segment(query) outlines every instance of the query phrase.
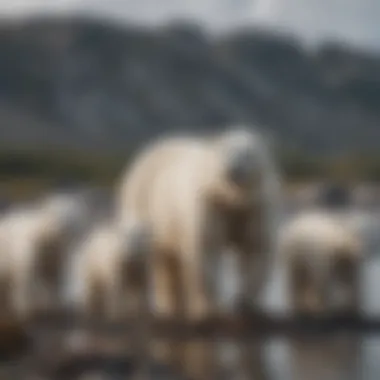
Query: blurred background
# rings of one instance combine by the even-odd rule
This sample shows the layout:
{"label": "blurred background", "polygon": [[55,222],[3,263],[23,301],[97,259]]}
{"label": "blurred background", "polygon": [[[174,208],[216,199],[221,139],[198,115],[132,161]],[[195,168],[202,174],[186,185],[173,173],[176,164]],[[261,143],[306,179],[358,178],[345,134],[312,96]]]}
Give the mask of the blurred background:
{"label": "blurred background", "polygon": [[[287,184],[289,205],[301,205],[308,201],[308,186],[330,179],[359,190],[361,222],[373,229],[366,235],[369,240],[378,236],[374,223],[380,215],[377,182],[380,178],[380,22],[380,1],[372,0],[0,0],[0,196],[13,201],[29,199],[62,181],[111,187],[130,157],[148,140],[173,131],[200,130],[217,130],[231,124],[244,123],[261,129],[270,140]],[[380,299],[376,296],[380,275],[380,261],[371,254],[365,267],[364,302],[367,313],[380,313]],[[380,341],[374,337],[365,339],[361,379],[377,380],[380,373]],[[267,356],[275,379],[286,379],[288,364],[281,342],[276,342]],[[270,306],[282,308],[281,286],[277,276],[267,292]],[[371,250],[376,253],[379,247],[376,243]]]}
{"label": "blurred background", "polygon": [[377,180],[380,175],[380,156],[378,151],[380,110],[380,44],[378,40],[380,5],[376,0],[182,0],[112,0],[108,1],[92,0],[1,0],[0,5],[0,174],[2,179],[26,186],[26,177],[32,189],[37,186],[31,178],[46,182],[51,177],[62,176],[106,182],[111,180],[134,149],[148,139],[167,131],[208,128],[213,129],[235,122],[255,123],[266,132],[276,149],[289,181],[306,180],[329,176],[347,180]]}

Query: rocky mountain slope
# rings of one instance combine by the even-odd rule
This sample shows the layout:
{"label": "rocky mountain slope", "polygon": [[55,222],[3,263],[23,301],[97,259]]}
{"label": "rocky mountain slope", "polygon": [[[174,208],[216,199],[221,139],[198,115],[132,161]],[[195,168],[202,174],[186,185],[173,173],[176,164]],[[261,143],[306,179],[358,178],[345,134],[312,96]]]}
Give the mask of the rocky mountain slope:
{"label": "rocky mountain slope", "polygon": [[158,29],[120,27],[93,19],[76,18],[70,19],[39,18],[20,22],[2,22],[0,28],[0,147],[43,146],[77,147],[88,149],[116,150],[171,129],[212,128],[235,122],[257,123],[272,133],[284,146],[302,149],[309,152],[323,153],[352,150],[368,152],[376,149],[380,140],[380,57],[342,46],[327,44],[313,52],[303,50],[296,40],[252,29],[213,39],[195,25],[174,24]]}

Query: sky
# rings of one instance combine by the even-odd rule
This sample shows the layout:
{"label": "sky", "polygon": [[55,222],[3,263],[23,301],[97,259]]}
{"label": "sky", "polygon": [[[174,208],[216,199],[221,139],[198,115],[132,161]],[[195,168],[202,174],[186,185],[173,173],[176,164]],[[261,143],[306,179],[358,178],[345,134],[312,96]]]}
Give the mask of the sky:
{"label": "sky", "polygon": [[380,50],[380,0],[0,0],[0,15],[4,17],[18,17],[38,13],[80,13],[84,14],[89,13],[104,15],[115,18],[123,22],[128,21],[146,24],[162,24],[171,19],[187,19],[199,21],[208,29],[214,32],[222,32],[241,26],[257,25],[276,29],[297,34],[307,42],[315,43],[325,39],[339,39],[366,48]]}

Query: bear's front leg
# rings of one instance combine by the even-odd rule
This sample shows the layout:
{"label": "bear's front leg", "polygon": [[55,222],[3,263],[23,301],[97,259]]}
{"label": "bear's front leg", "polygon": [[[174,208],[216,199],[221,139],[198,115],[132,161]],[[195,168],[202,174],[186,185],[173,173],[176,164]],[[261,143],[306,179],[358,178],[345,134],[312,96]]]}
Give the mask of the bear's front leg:
{"label": "bear's front leg", "polygon": [[233,242],[235,245],[238,257],[238,264],[239,276],[241,280],[240,290],[240,294],[236,301],[236,308],[243,313],[249,313],[250,316],[258,318],[264,317],[259,305],[260,301],[260,297],[264,287],[268,281],[272,262],[273,253],[271,252],[270,235],[267,231],[267,224],[265,218],[262,217],[262,210],[255,210],[242,227],[243,231],[237,240]]}
{"label": "bear's front leg", "polygon": [[194,321],[199,320],[216,315],[218,310],[218,279],[217,272],[220,259],[220,250],[216,249],[220,246],[216,244],[210,244],[210,238],[207,233],[206,229],[200,225],[188,230],[189,234],[182,247],[181,252],[181,274],[182,288],[184,291],[186,314],[189,319]]}

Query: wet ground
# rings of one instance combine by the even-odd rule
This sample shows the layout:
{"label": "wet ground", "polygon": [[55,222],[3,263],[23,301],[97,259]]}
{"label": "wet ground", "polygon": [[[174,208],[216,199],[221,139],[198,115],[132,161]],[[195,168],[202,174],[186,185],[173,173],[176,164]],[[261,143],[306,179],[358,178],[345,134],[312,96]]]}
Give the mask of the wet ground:
{"label": "wet ground", "polygon": [[[362,290],[363,298],[362,307],[365,312],[372,315],[380,315],[380,227],[380,207],[365,211],[351,212],[349,217],[358,224],[368,243],[366,261],[362,270]],[[311,367],[310,372],[313,376],[303,380],[308,380],[316,378],[326,380],[349,380],[345,373],[355,360],[359,360],[359,373],[350,372],[350,380],[378,380],[380,376],[380,336],[365,336],[360,343],[360,348],[358,352],[349,358],[343,366],[344,371],[327,378],[323,371],[327,364],[316,358],[315,365]],[[271,380],[295,380],[292,370],[291,359],[289,344],[286,340],[273,339],[267,342],[265,357],[265,361],[269,376]],[[95,379],[127,379],[128,375],[133,373],[133,365],[124,358],[115,358],[111,361],[97,356],[93,356],[83,361],[86,366],[94,368],[95,372],[88,378]],[[286,294],[284,290],[284,277],[282,268],[277,265],[274,269],[264,298],[265,306],[274,312],[286,312]],[[223,297],[227,303],[236,288],[236,284],[231,263],[226,262],[221,277]],[[59,375],[54,378],[74,380],[77,368],[71,364],[63,365]],[[155,366],[152,370],[153,379],[169,379],[173,378],[164,368]],[[11,376],[2,377],[0,372],[0,379],[16,378],[16,372]],[[293,213],[289,211],[283,218],[283,223]],[[14,366],[8,364],[7,369],[9,375],[9,368],[17,372]]]}

